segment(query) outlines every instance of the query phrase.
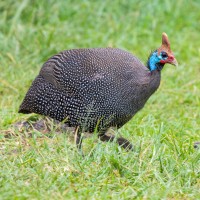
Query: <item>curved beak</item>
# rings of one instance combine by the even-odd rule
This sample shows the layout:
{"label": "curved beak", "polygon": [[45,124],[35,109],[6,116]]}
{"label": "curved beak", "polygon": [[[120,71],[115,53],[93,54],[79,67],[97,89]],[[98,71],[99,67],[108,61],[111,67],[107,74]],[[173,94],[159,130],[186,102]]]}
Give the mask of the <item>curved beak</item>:
{"label": "curved beak", "polygon": [[178,63],[175,57],[170,63],[171,64],[175,66],[178,66]]}
{"label": "curved beak", "polygon": [[176,59],[172,54],[171,57],[170,55],[166,61],[166,63],[173,64],[171,65],[178,66],[178,63]]}

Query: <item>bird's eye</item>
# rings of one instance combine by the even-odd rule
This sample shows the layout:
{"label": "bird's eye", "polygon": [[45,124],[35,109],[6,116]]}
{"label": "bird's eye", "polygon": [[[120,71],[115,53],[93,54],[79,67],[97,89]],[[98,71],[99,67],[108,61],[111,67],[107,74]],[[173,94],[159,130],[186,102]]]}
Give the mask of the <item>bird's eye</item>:
{"label": "bird's eye", "polygon": [[162,51],[161,54],[162,58],[165,59],[169,56],[168,55],[166,52]]}

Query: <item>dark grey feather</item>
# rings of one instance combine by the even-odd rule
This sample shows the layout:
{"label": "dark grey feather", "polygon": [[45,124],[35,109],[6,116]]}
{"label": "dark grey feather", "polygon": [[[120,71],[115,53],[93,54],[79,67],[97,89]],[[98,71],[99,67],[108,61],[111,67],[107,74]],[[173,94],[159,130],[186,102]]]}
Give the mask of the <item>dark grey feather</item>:
{"label": "dark grey feather", "polygon": [[24,113],[36,113],[48,116],[57,120],[61,121],[67,118],[66,122],[70,126],[81,126],[86,131],[93,131],[97,124],[100,129],[106,129],[112,126],[120,127],[132,118],[144,105],[148,99],[156,90],[159,86],[160,82],[160,71],[156,70],[152,72],[145,66],[133,55],[123,50],[111,48],[98,48],[94,49],[77,49],[64,51],[50,58],[43,66],[39,74],[33,82],[20,107],[19,112]]}

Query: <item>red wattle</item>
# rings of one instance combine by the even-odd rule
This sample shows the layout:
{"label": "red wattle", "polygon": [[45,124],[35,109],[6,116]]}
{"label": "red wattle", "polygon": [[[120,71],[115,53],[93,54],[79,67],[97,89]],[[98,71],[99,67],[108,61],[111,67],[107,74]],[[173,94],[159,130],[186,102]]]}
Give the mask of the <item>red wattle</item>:
{"label": "red wattle", "polygon": [[160,60],[160,63],[165,64],[167,62],[164,60]]}

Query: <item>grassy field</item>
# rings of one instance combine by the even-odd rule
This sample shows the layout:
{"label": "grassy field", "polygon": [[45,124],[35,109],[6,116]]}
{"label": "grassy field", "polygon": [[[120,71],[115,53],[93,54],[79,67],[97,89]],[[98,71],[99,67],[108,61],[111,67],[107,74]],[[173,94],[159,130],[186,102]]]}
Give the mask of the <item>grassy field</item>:
{"label": "grassy field", "polygon": [[[8,1],[0,1],[0,137],[0,199],[156,199],[200,199],[200,150],[193,149],[193,143],[200,140],[200,4],[200,0],[179,0],[175,1],[161,0],[140,1],[136,0],[99,1],[63,0],[57,1],[31,0]],[[23,120],[42,118],[36,115],[23,115],[17,113],[20,104],[31,83],[40,70],[42,64],[52,55],[65,49],[88,47],[116,47],[128,50],[145,62],[150,52],[161,45],[161,32],[167,32],[173,50],[179,63],[179,67],[166,65],[162,72],[162,79],[160,88],[150,99],[145,106],[132,120],[119,130],[122,135],[130,140],[135,146],[135,150],[131,152],[126,152],[113,143],[101,143],[95,136],[84,141],[84,158],[77,152],[74,143],[69,134],[57,134],[53,131],[49,134],[45,134],[35,131],[23,131],[14,129],[12,124]]]}

